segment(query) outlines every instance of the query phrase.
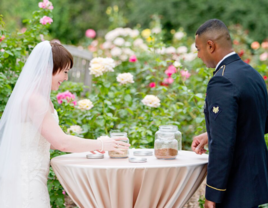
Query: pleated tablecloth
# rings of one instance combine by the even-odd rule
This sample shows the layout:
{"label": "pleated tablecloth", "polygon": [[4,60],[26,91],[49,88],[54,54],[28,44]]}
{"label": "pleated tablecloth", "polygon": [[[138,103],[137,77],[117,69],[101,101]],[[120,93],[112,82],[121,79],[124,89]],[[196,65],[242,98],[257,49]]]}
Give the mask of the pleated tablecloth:
{"label": "pleated tablecloth", "polygon": [[[208,155],[198,155],[193,152],[187,151],[181,151],[175,160],[160,160],[153,156],[139,156],[148,158],[146,163],[130,163],[128,159],[110,159],[107,152],[103,159],[87,159],[86,156],[90,152],[81,153],[77,153],[66,155],[56,157],[52,159],[51,164],[56,175],[62,185],[74,202],[81,208],[179,208],[183,207],[199,186],[205,177],[207,172]],[[133,157],[133,150],[129,149],[129,157]]]}

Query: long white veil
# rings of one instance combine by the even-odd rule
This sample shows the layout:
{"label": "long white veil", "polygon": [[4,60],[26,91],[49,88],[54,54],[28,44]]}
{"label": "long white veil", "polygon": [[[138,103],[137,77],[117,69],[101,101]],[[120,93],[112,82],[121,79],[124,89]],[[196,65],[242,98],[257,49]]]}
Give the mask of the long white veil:
{"label": "long white veil", "polygon": [[[39,142],[40,129],[45,115],[49,108],[49,104],[51,88],[53,64],[52,49],[49,41],[45,41],[38,44],[33,50],[24,66],[14,89],[7,104],[0,122],[0,206],[2,207],[15,208],[20,207],[21,199],[21,182],[22,162],[27,165],[27,159],[23,161],[21,159],[22,154],[21,151],[23,146],[24,151],[35,151],[35,147],[37,147]],[[23,143],[22,138],[24,127],[27,122],[34,126],[34,131],[28,136],[32,137],[29,141],[34,141],[28,144]],[[32,154],[26,155],[26,157],[30,157]]]}

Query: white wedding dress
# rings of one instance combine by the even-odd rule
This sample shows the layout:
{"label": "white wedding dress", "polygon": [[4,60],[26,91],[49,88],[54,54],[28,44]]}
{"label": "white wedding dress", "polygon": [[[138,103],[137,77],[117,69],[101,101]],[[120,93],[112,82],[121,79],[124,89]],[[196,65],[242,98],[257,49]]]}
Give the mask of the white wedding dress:
{"label": "white wedding dress", "polygon": [[[50,153],[50,143],[40,134],[37,136],[40,138],[34,138],[30,135],[36,134],[34,130],[35,127],[30,122],[24,124],[22,136],[21,149],[21,163],[20,172],[21,182],[20,186],[22,197],[21,208],[50,208],[50,202],[47,185],[47,179],[49,171]],[[59,122],[58,115],[55,109],[52,115],[58,124]],[[35,141],[39,141],[36,146]]]}
{"label": "white wedding dress", "polygon": [[[46,115],[50,108],[50,99],[52,82],[53,66],[53,60],[52,47],[49,41],[43,41],[36,45],[27,59],[5,108],[4,112],[0,120],[0,208],[50,208],[50,203],[47,185],[47,179],[49,171],[50,151],[50,144],[46,139],[41,136],[42,123]],[[55,111],[52,116],[59,120]]]}

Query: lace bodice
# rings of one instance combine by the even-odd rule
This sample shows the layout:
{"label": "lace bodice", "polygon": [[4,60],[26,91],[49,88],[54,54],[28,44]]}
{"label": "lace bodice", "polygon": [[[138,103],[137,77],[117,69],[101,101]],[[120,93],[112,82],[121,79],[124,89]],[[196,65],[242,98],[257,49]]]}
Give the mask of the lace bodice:
{"label": "lace bodice", "polygon": [[[23,127],[22,139],[21,148],[21,167],[20,171],[21,181],[21,187],[23,199],[22,200],[22,207],[33,208],[37,207],[40,208],[50,208],[50,202],[47,187],[47,177],[49,172],[50,152],[50,143],[39,133],[37,133],[34,127],[31,123],[25,123]],[[58,115],[55,109],[53,115],[55,120],[59,123]]]}

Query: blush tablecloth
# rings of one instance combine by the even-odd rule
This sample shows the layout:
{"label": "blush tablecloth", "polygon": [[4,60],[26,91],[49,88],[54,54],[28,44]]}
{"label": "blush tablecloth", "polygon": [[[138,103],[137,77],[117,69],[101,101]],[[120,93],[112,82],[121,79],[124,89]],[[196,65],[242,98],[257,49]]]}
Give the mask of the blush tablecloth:
{"label": "blush tablecloth", "polygon": [[[76,204],[81,208],[182,208],[200,185],[207,173],[207,169],[208,155],[197,155],[193,152],[187,151],[181,151],[175,160],[159,160],[154,156],[146,156],[147,163],[131,163],[126,159],[110,159],[106,152],[104,159],[86,159],[86,155],[91,153],[77,153],[66,155],[56,157],[52,159],[51,164],[56,175],[62,185]],[[129,150],[129,156],[133,158],[133,150]]]}

